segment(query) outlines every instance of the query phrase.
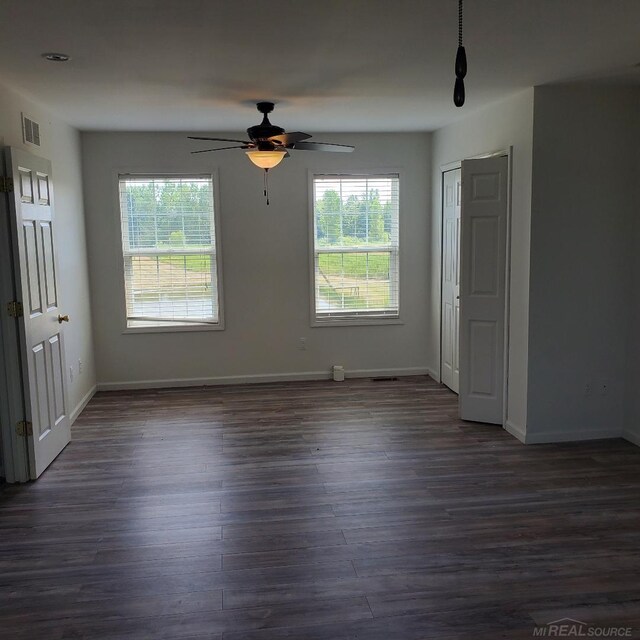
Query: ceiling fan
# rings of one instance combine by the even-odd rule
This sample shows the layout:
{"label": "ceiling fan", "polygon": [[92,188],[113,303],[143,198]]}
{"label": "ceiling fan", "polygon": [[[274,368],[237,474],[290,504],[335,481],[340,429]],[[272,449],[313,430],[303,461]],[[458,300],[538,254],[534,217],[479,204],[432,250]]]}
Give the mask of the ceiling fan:
{"label": "ceiling fan", "polygon": [[258,102],[256,106],[258,111],[264,115],[261,123],[247,129],[248,140],[243,140],[194,136],[188,136],[190,139],[241,143],[234,146],[194,151],[191,153],[202,153],[236,148],[248,149],[247,154],[250,160],[259,167],[265,169],[273,168],[288,155],[288,150],[296,150],[342,152],[353,152],[354,146],[314,142],[306,142],[312,135],[301,132],[287,132],[281,127],[271,124],[267,116],[274,110],[274,102]]}
{"label": "ceiling fan", "polygon": [[266,172],[280,163],[285,157],[289,157],[288,150],[305,151],[352,152],[355,148],[350,145],[334,144],[315,142],[306,142],[312,135],[302,132],[287,132],[281,127],[271,124],[267,116],[274,110],[274,102],[258,102],[256,106],[259,112],[263,114],[262,122],[247,129],[248,140],[243,140],[194,136],[188,136],[189,139],[223,142],[234,142],[238,145],[193,151],[192,154],[231,149],[244,149],[252,163],[265,170],[265,197],[266,195]]}

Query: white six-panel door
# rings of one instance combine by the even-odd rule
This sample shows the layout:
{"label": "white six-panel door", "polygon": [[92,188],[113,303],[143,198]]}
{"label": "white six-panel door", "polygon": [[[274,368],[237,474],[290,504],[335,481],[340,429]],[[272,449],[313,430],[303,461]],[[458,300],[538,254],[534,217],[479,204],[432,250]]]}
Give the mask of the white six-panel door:
{"label": "white six-panel door", "polygon": [[461,185],[461,169],[455,169],[443,173],[443,232],[442,285],[441,324],[442,328],[441,351],[441,376],[442,382],[455,392],[459,392],[459,291],[460,255],[459,251],[460,241]]}
{"label": "white six-panel door", "polygon": [[21,353],[26,419],[32,426],[32,434],[28,436],[30,473],[32,478],[37,478],[70,441],[70,425],[65,374],[66,370],[59,296],[52,196],[52,182],[50,161],[13,148],[5,150],[6,162],[14,181],[11,209],[14,254],[16,259],[17,288],[23,307],[23,316],[20,320]]}
{"label": "white six-panel door", "polygon": [[504,370],[505,288],[506,242],[508,201],[508,160],[506,156],[462,161],[460,329],[460,376],[459,409],[461,419],[499,424],[503,421]]}

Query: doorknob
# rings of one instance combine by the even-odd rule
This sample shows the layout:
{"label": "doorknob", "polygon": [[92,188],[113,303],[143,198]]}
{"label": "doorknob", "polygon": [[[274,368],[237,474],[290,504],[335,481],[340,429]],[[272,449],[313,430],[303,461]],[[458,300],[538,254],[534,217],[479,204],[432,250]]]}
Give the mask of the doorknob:
{"label": "doorknob", "polygon": [[64,322],[69,322],[69,316],[67,315],[58,315],[58,323],[61,324]]}

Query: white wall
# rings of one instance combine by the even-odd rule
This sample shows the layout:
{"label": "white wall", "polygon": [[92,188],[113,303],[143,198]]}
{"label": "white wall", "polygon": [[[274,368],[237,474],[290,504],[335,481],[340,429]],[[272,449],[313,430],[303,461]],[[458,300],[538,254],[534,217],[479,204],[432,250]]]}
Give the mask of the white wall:
{"label": "white wall", "polygon": [[507,400],[508,420],[512,429],[523,437],[527,420],[527,371],[529,292],[529,255],[531,204],[531,168],[533,125],[533,89],[529,89],[474,113],[433,133],[432,182],[434,186],[432,197],[432,218],[430,230],[430,303],[428,357],[429,367],[438,375],[440,368],[441,186],[440,167],[445,164],[513,146],[511,255],[509,380]]}
{"label": "white wall", "polygon": [[[80,137],[77,131],[54,116],[47,110],[28,100],[7,87],[0,85],[0,146],[12,146],[21,148],[51,160],[52,164],[54,203],[56,220],[56,238],[58,251],[60,299],[62,312],[70,314],[71,322],[65,328],[65,349],[67,365],[75,368],[74,382],[67,380],[71,413],[73,418],[95,386],[95,372],[92,341],[92,330],[83,204],[80,150]],[[41,124],[42,147],[35,152],[22,143],[21,112],[25,112]],[[77,372],[77,363],[80,358],[84,364],[82,375]]]}
{"label": "white wall", "polygon": [[[266,207],[262,193],[262,173],[239,151],[191,155],[189,151],[205,147],[180,133],[83,133],[85,195],[95,327],[98,379],[106,388],[143,384],[198,383],[244,380],[328,376],[331,364],[342,364],[348,372],[425,372],[427,363],[428,297],[427,279],[430,267],[425,245],[428,234],[430,198],[430,134],[324,134],[318,139],[356,145],[353,155],[297,152],[270,173],[271,205]],[[122,299],[123,293],[119,217],[116,183],[117,171],[144,172],[210,172],[217,169],[219,176],[225,319],[225,331],[139,334],[123,334]],[[309,301],[308,171],[341,172],[384,169],[401,170],[401,313],[404,325],[310,328]],[[300,336],[307,338],[307,351],[298,350]]]}
{"label": "white wall", "polygon": [[632,232],[638,212],[637,185],[638,106],[637,90],[607,86],[544,86],[535,89],[530,300],[529,383],[527,442],[619,436],[623,433],[632,284]]}

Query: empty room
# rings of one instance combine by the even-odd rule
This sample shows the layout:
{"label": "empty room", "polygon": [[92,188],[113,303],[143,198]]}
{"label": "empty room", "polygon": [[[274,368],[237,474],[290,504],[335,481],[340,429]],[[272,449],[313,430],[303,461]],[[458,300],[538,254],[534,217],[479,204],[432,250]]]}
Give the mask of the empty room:
{"label": "empty room", "polygon": [[0,0],[0,640],[520,640],[537,637],[640,638],[640,1],[630,0]]}

